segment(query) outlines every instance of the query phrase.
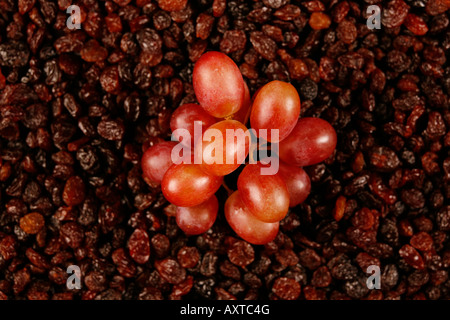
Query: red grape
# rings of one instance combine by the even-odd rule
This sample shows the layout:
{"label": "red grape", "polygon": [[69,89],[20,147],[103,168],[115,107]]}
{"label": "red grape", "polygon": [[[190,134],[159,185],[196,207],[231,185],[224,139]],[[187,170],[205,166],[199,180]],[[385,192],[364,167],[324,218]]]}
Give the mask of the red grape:
{"label": "red grape", "polygon": [[333,152],[336,146],[337,140],[337,136],[333,127],[325,120],[318,118],[301,118],[291,133],[287,138],[280,142],[279,147],[279,155],[282,160],[289,164],[299,166],[309,166],[320,162],[328,158]]}
{"label": "red grape", "polygon": [[252,105],[252,101],[247,83],[244,80],[244,98],[243,103],[241,107],[232,117],[233,119],[238,121],[244,124],[245,120],[246,120],[247,114]]}
{"label": "red grape", "polygon": [[240,166],[248,155],[250,142],[250,134],[247,128],[241,123],[235,120],[224,120],[211,126],[203,132],[202,143],[196,146],[196,151],[201,155],[202,167],[208,174],[219,176],[223,176],[232,172]]}
{"label": "red grape", "polygon": [[177,207],[176,214],[176,221],[178,226],[183,230],[186,235],[197,235],[205,232],[212,227],[216,219],[218,211],[218,202],[217,197],[214,195],[204,202],[196,206],[190,207]]}
{"label": "red grape", "polygon": [[204,130],[217,122],[217,119],[207,113],[200,105],[191,103],[189,104],[185,104],[177,108],[173,113],[171,117],[170,123],[170,127],[172,132],[173,137],[177,141],[182,142],[183,138],[180,133],[175,130],[180,129],[184,129],[188,131],[190,136],[190,143],[182,143],[188,146],[193,146],[194,142],[194,121],[200,121]]}
{"label": "red grape", "polygon": [[160,184],[164,175],[168,169],[173,163],[171,157],[171,152],[173,148],[177,143],[170,141],[164,141],[154,145],[146,150],[143,155],[141,161],[141,165],[144,176],[148,182]]}
{"label": "red grape", "polygon": [[168,201],[177,206],[186,207],[190,207],[198,205],[204,202],[212,196],[220,188],[222,181],[222,177],[212,176],[205,173],[198,164],[192,164],[183,163],[179,164],[173,164],[167,171],[162,180],[161,187],[163,194]]}
{"label": "red grape", "polygon": [[[267,129],[267,141],[273,142],[277,142],[281,141],[287,137],[296,125],[300,112],[300,98],[295,88],[289,83],[275,80],[268,83],[262,87],[254,98],[250,119],[251,126],[260,134],[259,130],[263,129]],[[271,129],[279,130],[279,135],[278,139],[271,136]]]}
{"label": "red grape", "polygon": [[250,212],[241,199],[239,191],[236,191],[230,195],[225,204],[225,217],[231,227],[236,233],[239,236],[246,241],[256,245],[265,244],[273,240],[277,235],[279,228],[279,222],[268,223],[259,220],[252,214]]}
{"label": "red grape", "polygon": [[290,202],[289,206],[294,207],[303,202],[308,196],[310,192],[311,188],[311,184],[310,179],[306,172],[301,168],[296,166],[292,166],[281,162],[279,164],[279,169],[278,173],[285,182],[289,193],[290,198]]}
{"label": "red grape", "polygon": [[262,175],[261,172],[262,164],[259,163],[255,164],[247,164],[239,176],[237,183],[237,187],[244,202],[251,212],[260,220],[266,222],[274,222],[279,221],[285,217],[289,208],[289,193],[286,184],[278,174],[270,175]]}
{"label": "red grape", "polygon": [[243,103],[244,95],[244,81],[239,69],[232,59],[220,52],[211,51],[203,54],[195,64],[193,72],[193,85],[196,97],[202,107],[211,115],[217,118],[224,118],[238,111]]}

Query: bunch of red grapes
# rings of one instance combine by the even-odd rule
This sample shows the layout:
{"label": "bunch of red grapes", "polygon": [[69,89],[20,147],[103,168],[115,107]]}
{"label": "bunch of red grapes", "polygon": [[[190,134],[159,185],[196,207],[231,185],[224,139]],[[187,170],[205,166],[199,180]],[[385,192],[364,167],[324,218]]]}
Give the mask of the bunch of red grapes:
{"label": "bunch of red grapes", "polygon": [[[301,103],[297,91],[289,82],[271,81],[259,89],[252,98],[239,69],[232,59],[222,53],[213,51],[203,54],[193,68],[193,87],[199,104],[183,104],[175,110],[170,121],[173,141],[165,141],[154,145],[145,152],[142,159],[142,167],[145,180],[153,185],[160,184],[162,192],[166,199],[177,207],[176,223],[188,235],[197,235],[205,232],[212,227],[217,217],[219,205],[216,193],[224,183],[224,176],[231,174],[242,165],[244,166],[237,179],[237,191],[230,191],[224,209],[226,220],[239,237],[253,244],[264,244],[273,240],[278,233],[279,223],[286,215],[289,209],[303,202],[310,193],[311,185],[309,177],[302,167],[318,163],[328,158],[334,151],[337,139],[335,130],[327,121],[317,118],[299,118]],[[278,171],[271,174],[263,174],[263,170],[269,163],[263,159],[254,160],[251,148],[251,134],[246,126],[247,120],[259,140],[259,146],[276,147],[277,155],[272,147],[271,158],[279,157]],[[180,146],[193,152],[182,156],[182,161],[174,161],[174,147],[178,150]],[[225,139],[229,131],[234,132],[243,132],[246,139]],[[201,124],[201,133],[194,132],[195,124]],[[193,161],[196,151],[200,156],[200,162]],[[215,139],[218,132],[224,137],[221,141]],[[189,135],[179,135],[181,128]],[[268,132],[263,137],[259,132]]]}

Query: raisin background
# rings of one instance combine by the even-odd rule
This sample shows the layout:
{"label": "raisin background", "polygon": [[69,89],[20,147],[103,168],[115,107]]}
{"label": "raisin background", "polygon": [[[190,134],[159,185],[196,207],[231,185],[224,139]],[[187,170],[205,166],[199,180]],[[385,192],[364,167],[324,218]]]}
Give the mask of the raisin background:
{"label": "raisin background", "polygon": [[[120,300],[204,299],[307,300],[429,300],[450,299],[450,152],[450,55],[449,2],[444,0],[393,0],[371,1],[327,0],[302,1],[284,0],[119,0],[107,1],[85,0],[0,0],[0,217],[0,299],[19,300]],[[140,158],[147,147],[170,138],[169,117],[179,105],[196,101],[191,81],[193,65],[205,51],[220,50],[236,61],[252,93],[272,79],[292,82],[302,98],[301,116],[320,117],[330,122],[339,134],[335,153],[323,163],[305,168],[312,179],[312,192],[305,202],[289,211],[275,240],[265,246],[255,246],[237,238],[220,213],[214,226],[203,235],[188,237],[175,225],[174,207],[165,200],[159,188],[148,184],[142,177]],[[79,291],[66,289],[67,267],[75,264],[81,268],[82,287]],[[381,30],[368,30],[366,7],[372,3],[381,6]],[[369,291],[365,285],[369,265],[380,266],[382,289]],[[71,31],[66,24],[71,3],[81,8],[81,29]],[[219,190],[219,202],[224,204],[225,190]]]}

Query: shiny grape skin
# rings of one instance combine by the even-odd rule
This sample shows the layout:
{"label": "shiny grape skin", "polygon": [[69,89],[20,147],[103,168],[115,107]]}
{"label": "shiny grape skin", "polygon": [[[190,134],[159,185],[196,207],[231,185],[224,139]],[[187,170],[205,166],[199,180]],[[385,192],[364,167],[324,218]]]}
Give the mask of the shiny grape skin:
{"label": "shiny grape skin", "polygon": [[280,161],[279,165],[279,169],[278,173],[285,182],[289,193],[290,198],[290,202],[289,206],[294,207],[301,203],[305,201],[309,194],[311,189],[311,182],[309,177],[307,173],[301,167],[293,166],[287,164]]}
{"label": "shiny grape skin", "polygon": [[223,178],[206,174],[198,164],[192,164],[182,163],[172,165],[165,174],[161,184],[161,189],[163,194],[168,201],[177,206],[186,207],[190,207],[198,205],[204,202],[216,193],[222,184]]}
{"label": "shiny grape skin", "polygon": [[[171,116],[170,125],[171,130],[176,141],[180,141],[180,136],[174,131],[177,129],[186,129],[190,133],[191,141],[190,147],[194,145],[194,122],[199,120],[202,124],[202,130],[204,130],[212,125],[217,122],[217,119],[212,116],[205,111],[200,105],[192,103],[182,105],[175,110]],[[187,143],[183,143],[184,145],[189,146]]]}
{"label": "shiny grape skin", "polygon": [[241,72],[233,60],[226,55],[220,52],[211,51],[202,55],[195,64],[193,72],[193,86],[196,97],[202,107],[211,115],[217,118],[223,118],[231,115],[239,110],[243,102],[244,96],[244,81]]}
{"label": "shiny grape skin", "polygon": [[240,196],[239,191],[236,191],[230,195],[225,204],[224,210],[226,219],[230,226],[236,233],[239,236],[247,242],[257,245],[263,245],[275,239],[279,229],[279,222],[268,223],[260,221],[251,213],[245,205]]}
{"label": "shiny grape skin", "polygon": [[[251,139],[249,131],[242,123],[235,120],[224,120],[214,124],[204,131],[203,140],[202,144],[196,144],[197,152],[201,152],[202,158],[202,168],[206,173],[217,176],[223,176],[229,174],[238,168],[245,160],[248,154]],[[215,132],[220,133],[223,138],[221,148],[214,148],[215,140],[211,141],[205,141],[205,135]],[[236,139],[230,143],[227,143],[227,130],[233,130],[232,133],[240,129],[245,136],[244,141]],[[222,154],[222,163],[214,163],[216,155]],[[226,157],[228,155],[234,160],[228,163]],[[237,158],[239,154],[245,155],[240,159]],[[220,146],[217,142],[216,146]],[[217,131],[211,131],[213,130],[219,130]],[[237,160],[243,160],[241,162]]]}
{"label": "shiny grape skin", "polygon": [[318,118],[313,118],[303,118],[299,119],[297,124],[291,134],[279,144],[279,153],[280,159],[289,164],[302,167],[316,164],[326,159],[334,152],[337,142],[337,137],[336,132],[332,126],[325,120]]}
{"label": "shiny grape skin", "polygon": [[244,80],[244,98],[243,103],[241,107],[236,113],[232,115],[233,120],[236,120],[244,124],[245,121],[250,108],[252,107],[252,100],[248,86],[246,82]]}
{"label": "shiny grape skin", "polygon": [[163,141],[152,146],[145,151],[141,159],[141,166],[145,180],[152,182],[150,183],[160,184],[162,180],[164,175],[168,169],[173,163],[171,157],[171,152],[173,148],[178,142],[167,141]]}
{"label": "shiny grape skin", "polygon": [[189,236],[194,235],[198,235],[203,233],[210,229],[214,223],[216,219],[219,207],[217,197],[214,195],[204,202],[196,206],[190,207],[177,207],[176,214],[176,221],[178,226],[182,229],[185,234]]}
{"label": "shiny grape skin", "polygon": [[256,164],[247,164],[238,177],[237,186],[243,201],[256,218],[264,222],[276,222],[282,220],[287,214],[289,207],[289,193],[286,184],[278,174],[272,175],[261,175],[262,164],[258,163]]}
{"label": "shiny grape skin", "polygon": [[[261,129],[267,129],[268,131],[266,140],[272,142],[279,142],[286,138],[291,132],[295,126],[299,117],[301,104],[299,96],[294,86],[286,82],[275,80],[263,86],[256,95],[253,102],[250,118],[251,127],[258,132]],[[278,140],[270,135],[270,129],[275,129],[279,130],[279,135]]]}

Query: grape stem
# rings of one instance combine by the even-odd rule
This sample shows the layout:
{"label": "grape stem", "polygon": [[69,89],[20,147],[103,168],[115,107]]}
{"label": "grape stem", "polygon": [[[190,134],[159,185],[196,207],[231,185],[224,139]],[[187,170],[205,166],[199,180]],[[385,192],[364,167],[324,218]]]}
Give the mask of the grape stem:
{"label": "grape stem", "polygon": [[258,150],[259,151],[263,150],[267,151],[271,151],[271,145],[268,143],[267,143],[258,148],[256,145],[254,148],[250,148],[249,153],[249,161],[245,163],[247,164],[252,163],[256,163],[254,156],[254,152]]}
{"label": "grape stem", "polygon": [[251,148],[249,151],[249,162],[251,163],[255,163],[254,155],[254,151],[257,150],[257,146],[256,148]]}
{"label": "grape stem", "polygon": [[228,196],[230,196],[234,191],[228,187],[226,183],[225,182],[224,180],[222,184],[222,185],[227,192]]}
{"label": "grape stem", "polygon": [[246,116],[245,116],[243,124],[246,126],[247,126],[247,122],[248,123],[252,108],[252,107],[251,105],[247,112]]}

